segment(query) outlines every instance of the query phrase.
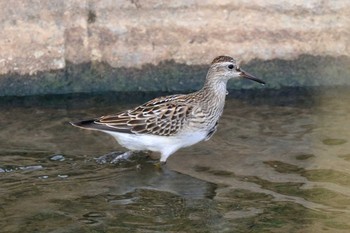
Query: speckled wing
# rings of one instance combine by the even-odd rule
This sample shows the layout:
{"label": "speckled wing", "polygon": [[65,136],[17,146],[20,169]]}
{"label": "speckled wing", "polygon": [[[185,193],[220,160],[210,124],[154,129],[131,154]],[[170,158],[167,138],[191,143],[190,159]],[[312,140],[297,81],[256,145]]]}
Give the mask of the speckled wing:
{"label": "speckled wing", "polygon": [[183,126],[190,114],[191,114],[192,106],[186,102],[183,95],[171,95],[173,96],[162,97],[155,99],[133,109],[118,114],[105,116],[94,120],[94,124],[102,129],[111,131],[128,133],[139,134],[148,134],[164,136],[168,136],[175,135]]}

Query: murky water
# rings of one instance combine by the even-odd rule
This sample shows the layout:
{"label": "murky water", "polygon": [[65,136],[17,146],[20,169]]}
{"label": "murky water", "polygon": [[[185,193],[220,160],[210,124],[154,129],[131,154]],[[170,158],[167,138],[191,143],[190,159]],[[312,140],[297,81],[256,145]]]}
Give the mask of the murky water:
{"label": "murky water", "polygon": [[101,133],[81,130],[68,125],[68,121],[76,120],[116,112],[141,103],[158,95],[127,94],[121,95],[113,94],[93,96],[55,96],[0,99],[0,224],[1,232],[350,232],[350,99],[349,90],[329,90],[315,91],[289,90],[283,93],[266,90],[246,94],[242,99],[229,95],[219,129],[211,140],[179,151],[170,158],[166,167],[160,170],[155,167],[152,160],[141,155],[133,161],[116,165],[107,164],[97,165],[93,158],[110,152],[123,150],[112,138]]}

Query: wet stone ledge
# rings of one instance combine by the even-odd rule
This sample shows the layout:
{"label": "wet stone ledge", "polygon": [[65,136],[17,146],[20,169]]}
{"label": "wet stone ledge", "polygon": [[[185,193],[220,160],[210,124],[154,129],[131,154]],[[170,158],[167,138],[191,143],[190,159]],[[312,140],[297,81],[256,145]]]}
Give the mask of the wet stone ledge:
{"label": "wet stone ledge", "polygon": [[[17,73],[6,74],[0,76],[0,96],[20,96],[54,94],[83,93],[96,93],[112,91],[117,92],[130,92],[134,91],[147,92],[188,92],[194,90],[199,89],[203,83],[209,65],[189,65],[177,63],[173,61],[165,61],[155,65],[150,64],[144,65],[140,68],[113,68],[109,64],[101,62],[93,62],[78,64],[72,64],[69,61],[64,69],[44,72],[39,72],[34,75],[21,75]],[[346,56],[333,57],[329,56],[323,56],[301,55],[297,59],[291,60],[274,59],[265,61],[256,59],[241,65],[243,69],[261,78],[267,82],[265,88],[274,89],[279,89],[285,87],[307,87],[330,86],[346,86],[350,85],[350,58]],[[230,81],[228,85],[228,89],[242,89],[263,88],[253,82],[243,80],[241,81]]]}

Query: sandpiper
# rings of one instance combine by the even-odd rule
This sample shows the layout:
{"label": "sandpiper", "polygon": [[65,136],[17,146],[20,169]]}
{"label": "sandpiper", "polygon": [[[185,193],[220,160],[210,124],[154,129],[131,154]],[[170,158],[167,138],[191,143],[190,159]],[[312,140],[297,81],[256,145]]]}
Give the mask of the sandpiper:
{"label": "sandpiper", "polygon": [[[115,114],[77,122],[71,124],[78,127],[91,130],[96,130],[104,132],[113,136],[120,145],[132,151],[145,151],[161,152],[160,162],[165,163],[169,156],[181,148],[190,146],[204,140],[208,141],[216,131],[219,119],[223,112],[227,91],[226,89],[227,81],[232,78],[246,78],[264,84],[265,82],[242,70],[233,58],[228,56],[218,56],[212,62],[208,72],[206,78],[203,88],[198,91],[188,94],[179,94],[156,98],[132,109]],[[118,156],[112,161],[113,163],[131,154],[128,153]]]}

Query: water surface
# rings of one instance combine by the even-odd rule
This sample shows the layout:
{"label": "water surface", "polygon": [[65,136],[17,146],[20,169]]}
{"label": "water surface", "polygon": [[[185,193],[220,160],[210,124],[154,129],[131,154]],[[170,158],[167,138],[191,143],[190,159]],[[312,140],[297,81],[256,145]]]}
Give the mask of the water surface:
{"label": "water surface", "polygon": [[117,112],[137,105],[160,94],[129,93],[125,94],[112,93],[90,96],[86,95],[7,98],[0,99],[0,226],[3,232],[348,232],[350,228],[350,123],[350,102],[349,89],[332,89],[317,90],[290,90],[281,91],[264,90],[251,92],[232,93],[228,97],[224,113],[217,132],[211,140],[179,151],[169,158],[167,165],[161,169],[155,168],[153,160],[142,155],[127,163],[97,165],[94,158],[110,152],[124,150],[109,136],[101,133],[81,130],[70,126],[67,122]]}

